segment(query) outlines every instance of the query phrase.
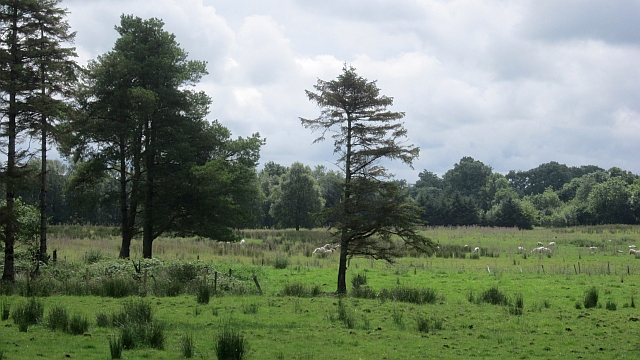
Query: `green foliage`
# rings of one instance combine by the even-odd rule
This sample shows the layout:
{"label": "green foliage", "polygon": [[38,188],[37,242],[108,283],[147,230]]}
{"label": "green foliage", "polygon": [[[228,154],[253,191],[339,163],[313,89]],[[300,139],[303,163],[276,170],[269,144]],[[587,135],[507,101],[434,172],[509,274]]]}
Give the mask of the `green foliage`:
{"label": "green foliage", "polygon": [[122,351],[124,347],[123,345],[122,338],[114,335],[110,336],[109,337],[109,347],[111,358],[112,359],[121,359],[122,355]]}
{"label": "green foliage", "polygon": [[105,258],[100,249],[90,249],[85,255],[85,260],[87,264],[92,264],[100,261],[104,259]]}
{"label": "green foliage", "polygon": [[403,287],[399,286],[389,289],[382,289],[379,294],[379,298],[395,301],[412,303],[417,304],[435,304],[439,299],[435,290],[428,288],[423,288]]}
{"label": "green foliage", "polygon": [[274,265],[273,263],[274,268],[279,269],[286,269],[289,265],[290,261],[289,257],[285,254],[281,253],[277,253],[274,259]]}
{"label": "green foliage", "polygon": [[0,302],[0,320],[3,321],[7,320],[9,317],[11,306],[7,299],[3,297],[1,301]]}
{"label": "green foliage", "polygon": [[257,314],[259,309],[259,305],[255,303],[251,303],[249,304],[245,304],[242,306],[242,310],[243,314]]}
{"label": "green foliage", "polygon": [[391,315],[393,321],[398,327],[402,327],[404,323],[404,314],[403,310],[397,308],[393,308]]}
{"label": "green foliage", "polygon": [[367,280],[366,273],[358,273],[356,276],[351,279],[352,286],[354,290],[357,290],[362,286],[367,284]]}
{"label": "green foliage", "polygon": [[443,330],[443,320],[438,318],[430,317],[432,318],[427,318],[420,314],[416,317],[417,328],[419,332],[425,333],[432,332],[436,330]]}
{"label": "green foliage", "polygon": [[203,283],[198,286],[196,299],[198,304],[208,304],[210,300],[210,289],[208,285]]}
{"label": "green foliage", "polygon": [[132,279],[118,276],[119,277],[107,278],[103,279],[94,290],[95,295],[106,296],[116,298],[120,298],[137,294],[138,286],[136,282]]}
{"label": "green foliage", "polygon": [[66,308],[60,306],[56,306],[50,309],[45,324],[47,328],[54,331],[59,330],[63,331],[67,331],[69,324],[69,315]]}
{"label": "green foliage", "polygon": [[338,319],[343,322],[343,323],[347,329],[352,329],[356,327],[356,319],[353,311],[348,308],[342,298],[340,298],[337,305],[337,309]]}
{"label": "green foliage", "polygon": [[[521,294],[517,294],[512,304],[510,304],[509,308],[509,312],[513,315],[522,315],[524,311],[524,302],[523,295]],[[549,303],[545,299],[545,304]]]}
{"label": "green foliage", "polygon": [[109,320],[109,316],[105,313],[101,312],[97,312],[99,313],[96,313],[96,325],[99,327],[108,327],[110,324]]}
{"label": "green foliage", "polygon": [[283,289],[280,293],[284,296],[305,297],[313,297],[317,296],[321,294],[321,290],[320,286],[316,285],[309,285],[301,283],[286,283]]}
{"label": "green foliage", "polygon": [[608,300],[606,303],[605,307],[607,310],[616,311],[617,309],[617,304],[615,302]]}
{"label": "green foliage", "polygon": [[21,331],[25,331],[29,325],[33,325],[37,324],[43,320],[44,308],[43,303],[34,297],[32,297],[25,303],[19,305],[15,307],[11,315],[14,321],[14,323],[18,325]]}
{"label": "green foliage", "polygon": [[321,194],[321,190],[313,176],[310,167],[306,166],[299,162],[295,162],[280,178],[279,184],[271,189],[271,194],[270,199],[272,203],[269,213],[281,228],[293,227],[298,231],[301,227],[312,228],[316,225],[316,221],[312,215],[320,211],[324,205]]}
{"label": "green foliage", "polygon": [[583,303],[585,309],[593,308],[597,306],[598,305],[599,293],[598,289],[594,286],[590,288],[585,292],[585,294]]}
{"label": "green foliage", "polygon": [[242,360],[248,355],[248,344],[245,340],[243,335],[238,331],[236,329],[230,321],[225,323],[214,341],[214,348],[218,360]]}
{"label": "green foliage", "polygon": [[89,322],[86,316],[78,314],[74,314],[69,320],[67,332],[73,335],[82,335],[88,331],[89,327]]}
{"label": "green foliage", "polygon": [[185,358],[192,358],[195,354],[195,346],[194,337],[192,333],[185,333],[181,336],[180,341],[180,345],[182,356]]}
{"label": "green foliage", "polygon": [[495,305],[509,305],[509,298],[496,287],[494,286],[489,289],[485,291],[478,297],[477,301],[484,302]]}

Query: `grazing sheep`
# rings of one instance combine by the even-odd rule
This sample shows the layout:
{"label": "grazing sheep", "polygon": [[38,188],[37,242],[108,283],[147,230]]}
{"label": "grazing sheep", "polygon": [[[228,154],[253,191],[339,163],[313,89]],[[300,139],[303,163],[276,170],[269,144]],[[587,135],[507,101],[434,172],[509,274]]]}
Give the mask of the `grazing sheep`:
{"label": "grazing sheep", "polygon": [[326,249],[323,247],[319,247],[321,248],[316,248],[313,252],[313,254],[321,254],[326,252]]}
{"label": "grazing sheep", "polygon": [[640,251],[638,250],[630,249],[629,252],[629,254],[634,255],[640,253]]}
{"label": "grazing sheep", "polygon": [[634,245],[629,245],[629,248],[632,249],[636,249],[636,246]]}
{"label": "grazing sheep", "polygon": [[480,248],[479,247],[475,247],[473,251],[474,252],[480,252]]}
{"label": "grazing sheep", "polygon": [[240,245],[242,245],[246,244],[245,238],[244,240],[243,238],[240,242]]}
{"label": "grazing sheep", "polygon": [[599,248],[595,246],[590,246],[589,249],[592,250],[596,250]]}
{"label": "grazing sheep", "polygon": [[537,245],[539,247],[541,247],[545,245],[541,242],[538,242]]}
{"label": "grazing sheep", "polygon": [[555,242],[550,242],[549,245],[549,247],[555,246]]}
{"label": "grazing sheep", "polygon": [[521,246],[518,247],[518,252],[521,252],[526,251],[526,248],[525,248]]}
{"label": "grazing sheep", "polygon": [[622,250],[617,250],[618,253],[624,253],[624,251]]}
{"label": "grazing sheep", "polygon": [[551,249],[547,248],[543,246],[535,248],[532,251],[532,253],[550,253],[552,252]]}

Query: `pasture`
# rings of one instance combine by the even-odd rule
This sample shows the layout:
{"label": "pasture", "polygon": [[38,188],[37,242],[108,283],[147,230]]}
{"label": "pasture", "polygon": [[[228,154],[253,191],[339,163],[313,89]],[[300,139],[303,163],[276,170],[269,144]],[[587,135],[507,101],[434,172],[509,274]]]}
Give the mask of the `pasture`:
{"label": "pasture", "polygon": [[[160,238],[154,242],[155,260],[139,261],[141,244],[135,241],[132,248],[133,261],[117,261],[119,241],[112,229],[96,227],[52,227],[49,246],[57,251],[57,262],[43,269],[39,280],[29,282],[24,263],[15,285],[1,288],[0,308],[16,309],[34,296],[45,308],[39,323],[22,332],[11,316],[0,321],[0,354],[2,359],[49,358],[110,359],[109,340],[117,338],[122,330],[112,324],[98,326],[98,317],[111,318],[128,302],[142,297],[164,329],[162,350],[143,345],[121,352],[124,359],[181,359],[186,338],[191,335],[195,358],[215,359],[216,340],[222,329],[229,326],[244,337],[250,359],[315,359],[534,358],[637,358],[640,311],[636,307],[640,288],[640,260],[629,254],[629,245],[640,245],[640,226],[601,226],[526,231],[480,228],[431,228],[423,231],[441,247],[435,256],[423,257],[408,252],[393,265],[364,258],[351,259],[347,277],[353,279],[348,296],[340,299],[335,296],[338,259],[336,255],[311,255],[313,249],[331,241],[326,231],[252,230],[240,232],[247,244],[220,244],[200,239]],[[50,309],[61,307],[88,319],[89,329],[80,336],[52,330],[46,325]],[[540,243],[556,242],[551,254],[530,253]],[[595,288],[598,298],[596,307],[585,308],[586,293]],[[198,300],[204,287],[210,295],[208,303]]]}

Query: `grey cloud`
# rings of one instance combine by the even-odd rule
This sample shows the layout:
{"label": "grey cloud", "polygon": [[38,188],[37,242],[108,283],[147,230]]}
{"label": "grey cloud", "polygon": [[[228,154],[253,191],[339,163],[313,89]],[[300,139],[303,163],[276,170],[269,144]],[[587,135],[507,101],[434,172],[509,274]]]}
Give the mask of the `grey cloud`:
{"label": "grey cloud", "polygon": [[613,43],[629,43],[640,44],[640,2],[636,0],[614,0],[610,1],[592,0],[567,0],[563,1],[551,0],[535,0],[530,3],[530,11],[524,19],[521,29],[523,33],[534,38],[545,40],[558,41],[577,39],[595,39]]}

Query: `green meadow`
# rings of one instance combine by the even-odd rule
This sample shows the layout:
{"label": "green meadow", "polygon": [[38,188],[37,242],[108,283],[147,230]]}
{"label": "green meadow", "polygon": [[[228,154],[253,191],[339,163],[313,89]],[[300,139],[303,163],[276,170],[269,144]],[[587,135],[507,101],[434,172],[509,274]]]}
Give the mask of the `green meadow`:
{"label": "green meadow", "polygon": [[[155,260],[142,260],[139,240],[132,246],[133,261],[117,260],[119,239],[111,227],[52,227],[49,242],[50,250],[56,249],[57,261],[41,268],[37,280],[28,279],[29,263],[19,257],[19,275],[14,285],[1,285],[0,314],[7,313],[0,321],[0,359],[44,358],[111,359],[110,345],[130,329],[141,334],[135,345],[123,347],[122,359],[168,359],[185,358],[216,359],[222,333],[230,329],[241,341],[246,359],[421,359],[502,358],[509,359],[562,358],[638,358],[640,260],[629,254],[629,245],[640,245],[640,226],[609,226],[524,230],[471,227],[425,229],[424,234],[440,245],[437,254],[427,257],[408,252],[394,264],[354,257],[348,267],[349,295],[342,298],[335,297],[338,255],[312,255],[313,249],[332,241],[325,230],[253,230],[240,232],[247,244],[223,244],[195,238],[160,238],[154,242]],[[88,327],[77,334],[54,328],[55,309],[67,311],[69,318],[86,319]],[[19,310],[31,303],[40,305],[43,313],[23,331]],[[137,306],[148,310],[149,320],[126,320]],[[556,242],[551,254],[531,253],[538,243]]]}

